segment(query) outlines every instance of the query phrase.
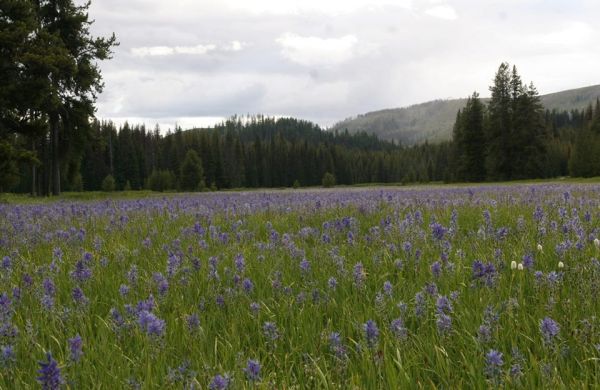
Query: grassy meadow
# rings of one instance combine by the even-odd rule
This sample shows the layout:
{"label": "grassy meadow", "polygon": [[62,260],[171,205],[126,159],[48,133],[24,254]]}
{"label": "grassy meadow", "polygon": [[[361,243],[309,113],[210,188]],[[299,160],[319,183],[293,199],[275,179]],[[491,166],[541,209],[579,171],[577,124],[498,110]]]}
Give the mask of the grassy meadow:
{"label": "grassy meadow", "polygon": [[57,201],[33,201],[8,196],[0,206],[0,389],[22,389],[57,386],[68,388],[302,389],[483,388],[594,388],[600,385],[600,184],[568,182],[473,186],[351,188],[323,190],[225,192],[190,194],[126,194],[116,198],[73,194]]}

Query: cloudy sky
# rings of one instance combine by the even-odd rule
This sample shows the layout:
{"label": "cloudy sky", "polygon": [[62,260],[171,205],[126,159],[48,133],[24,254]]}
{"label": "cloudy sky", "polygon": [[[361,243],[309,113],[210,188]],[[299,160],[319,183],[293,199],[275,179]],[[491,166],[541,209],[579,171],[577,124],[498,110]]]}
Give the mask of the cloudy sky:
{"label": "cloudy sky", "polygon": [[112,60],[102,64],[106,89],[99,99],[98,116],[121,122],[125,120],[172,127],[176,121],[185,128],[212,124],[234,114],[262,114],[300,117],[327,126],[347,117],[379,109],[405,106],[438,98],[465,97],[475,90],[485,96],[496,69],[502,60],[516,64],[525,81],[533,81],[542,94],[600,83],[600,26],[597,22],[600,15],[600,0],[212,0],[93,0],[89,15],[96,20],[92,30],[95,35],[108,35],[114,31],[120,43]]}

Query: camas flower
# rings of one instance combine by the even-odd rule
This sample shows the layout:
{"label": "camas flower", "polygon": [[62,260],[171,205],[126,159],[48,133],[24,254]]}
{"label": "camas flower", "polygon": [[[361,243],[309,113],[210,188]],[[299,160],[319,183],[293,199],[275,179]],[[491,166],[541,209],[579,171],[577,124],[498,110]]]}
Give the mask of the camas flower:
{"label": "camas flower", "polygon": [[37,373],[40,375],[37,379],[41,385],[43,390],[53,390],[58,389],[64,381],[61,375],[61,372],[57,362],[53,358],[49,351],[46,356],[47,361],[41,361],[37,363],[41,366]]}
{"label": "camas flower", "polygon": [[550,317],[545,317],[544,319],[540,320],[539,327],[543,337],[545,343],[550,345],[558,335],[560,331],[560,325]]}
{"label": "camas flower", "polygon": [[429,225],[432,235],[435,240],[441,241],[444,237],[447,231],[447,229],[440,224],[435,222]]}
{"label": "camas flower", "polygon": [[246,375],[246,378],[250,381],[256,381],[260,380],[260,373],[261,367],[260,363],[256,360],[249,359],[247,362],[246,368],[243,370]]}
{"label": "camas flower", "polygon": [[231,382],[231,378],[227,374],[223,375],[218,374],[213,377],[213,378],[209,385],[209,389],[212,390],[225,390],[229,388]]}
{"label": "camas flower", "polygon": [[500,375],[502,366],[504,364],[503,359],[503,354],[497,350],[491,349],[486,355],[486,367],[485,372],[488,377],[496,379]]}
{"label": "camas flower", "polygon": [[82,349],[83,343],[81,338],[79,334],[78,333],[75,337],[71,338],[68,340],[70,352],[70,357],[74,362],[78,362],[83,354]]}
{"label": "camas flower", "polygon": [[277,340],[280,337],[278,329],[275,323],[273,322],[265,322],[263,325],[263,333],[268,340],[273,341]]}
{"label": "camas flower", "polygon": [[374,348],[377,346],[379,335],[379,330],[376,324],[373,320],[369,320],[364,324],[363,325],[363,329],[364,329],[367,342],[367,344],[370,348]]}
{"label": "camas flower", "polygon": [[404,322],[401,318],[397,318],[393,320],[392,320],[390,325],[390,329],[396,338],[400,340],[404,340],[407,338],[408,334],[407,328],[404,326]]}
{"label": "camas flower", "polygon": [[446,314],[438,314],[437,317],[436,323],[438,330],[439,333],[443,335],[446,334],[451,331],[452,327],[452,320],[450,316]]}
{"label": "camas flower", "polygon": [[354,284],[358,287],[362,287],[366,278],[366,273],[362,264],[362,263],[358,262],[360,263],[356,263],[353,269]]}

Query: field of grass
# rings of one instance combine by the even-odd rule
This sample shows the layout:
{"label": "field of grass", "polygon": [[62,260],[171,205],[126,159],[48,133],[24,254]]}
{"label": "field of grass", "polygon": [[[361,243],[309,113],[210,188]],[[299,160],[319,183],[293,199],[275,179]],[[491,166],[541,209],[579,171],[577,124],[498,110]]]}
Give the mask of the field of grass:
{"label": "field of grass", "polygon": [[39,388],[41,383],[75,389],[166,388],[344,389],[451,388],[594,388],[600,386],[600,184],[540,183],[532,184],[410,188],[355,188],[351,189],[185,194],[127,194],[113,199],[78,194],[56,201],[33,202],[17,197],[6,198],[0,207],[0,389]]}

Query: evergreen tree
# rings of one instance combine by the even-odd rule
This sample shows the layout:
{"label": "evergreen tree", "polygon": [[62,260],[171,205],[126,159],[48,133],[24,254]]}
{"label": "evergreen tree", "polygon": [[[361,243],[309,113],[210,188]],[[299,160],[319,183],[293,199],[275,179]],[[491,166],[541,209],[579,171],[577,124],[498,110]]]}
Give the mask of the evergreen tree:
{"label": "evergreen tree", "polygon": [[193,149],[189,149],[186,154],[180,169],[180,185],[182,190],[189,191],[194,191],[199,189],[201,183],[204,179],[204,174],[201,160]]}
{"label": "evergreen tree", "polygon": [[494,84],[489,88],[492,94],[491,99],[488,105],[489,121],[489,125],[486,132],[486,169],[487,175],[490,180],[508,180],[511,176],[511,165],[512,151],[511,153],[512,119],[511,110],[512,104],[511,97],[514,93],[514,87],[511,82],[510,68],[508,63],[502,63],[499,68],[494,79]]}

